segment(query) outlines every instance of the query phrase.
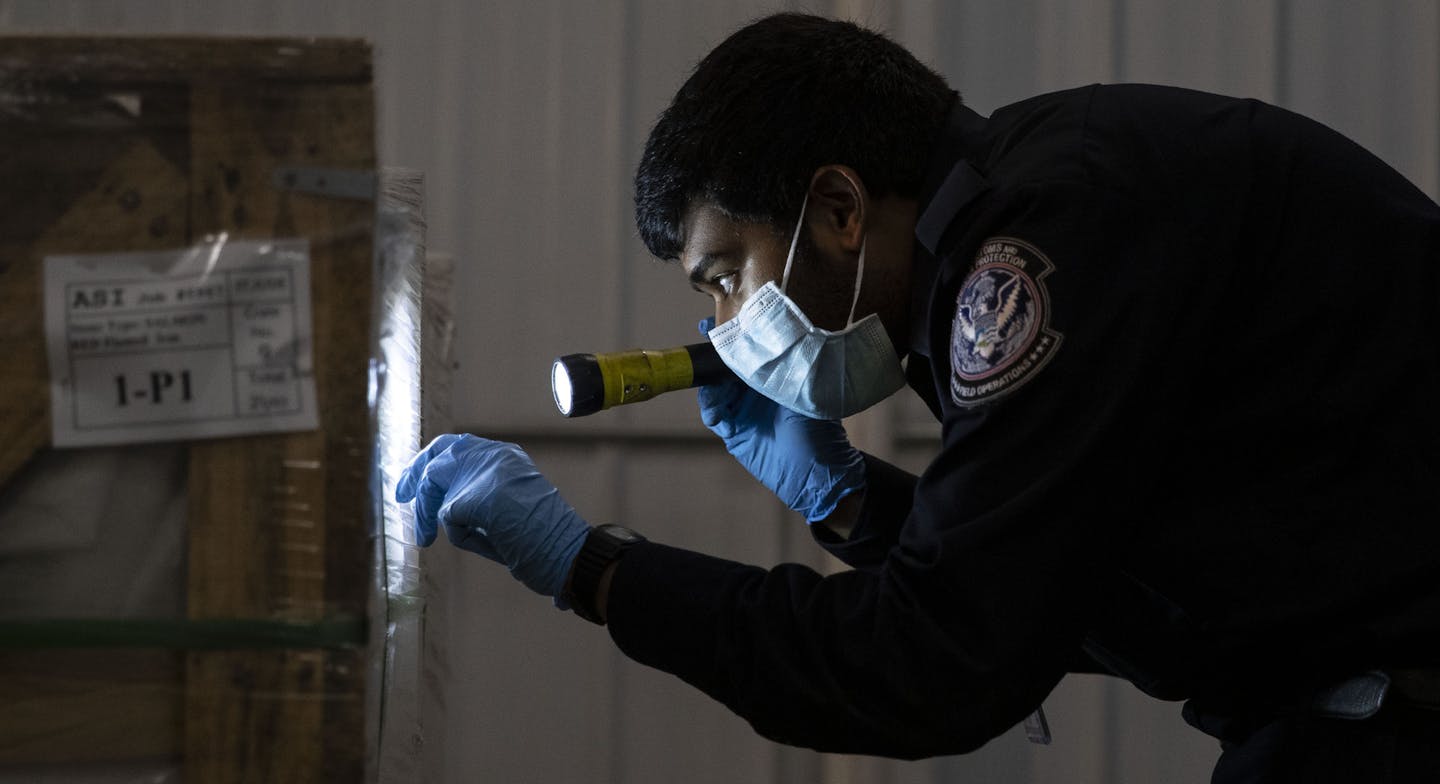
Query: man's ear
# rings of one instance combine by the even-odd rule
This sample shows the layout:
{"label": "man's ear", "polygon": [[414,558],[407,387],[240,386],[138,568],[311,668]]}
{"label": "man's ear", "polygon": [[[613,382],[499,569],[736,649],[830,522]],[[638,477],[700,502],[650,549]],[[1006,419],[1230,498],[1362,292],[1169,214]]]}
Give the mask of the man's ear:
{"label": "man's ear", "polygon": [[818,168],[811,179],[806,219],[812,240],[820,249],[831,252],[858,253],[865,237],[865,222],[869,199],[868,194],[857,172],[848,166],[833,164]]}

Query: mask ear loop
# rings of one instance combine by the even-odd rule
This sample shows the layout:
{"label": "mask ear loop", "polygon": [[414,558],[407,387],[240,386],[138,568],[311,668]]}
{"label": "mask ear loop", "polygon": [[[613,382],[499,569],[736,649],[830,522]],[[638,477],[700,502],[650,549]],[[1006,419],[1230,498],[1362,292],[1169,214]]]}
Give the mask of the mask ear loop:
{"label": "mask ear loop", "polygon": [[847,319],[847,327],[854,325],[854,316],[858,302],[862,282],[867,238],[862,238],[862,245],[859,254],[852,304],[849,315]]}
{"label": "mask ear loop", "polygon": [[782,277],[781,290],[782,293],[786,291],[788,286],[788,281],[795,256],[796,249],[798,244],[798,239],[805,215],[806,206],[808,205],[808,187],[803,198],[800,213],[792,239]]}
{"label": "mask ear loop", "polygon": [[[808,203],[808,188],[803,198],[800,213],[792,239],[782,277],[780,292],[784,293],[788,288],[788,281],[793,264],[799,236]],[[862,246],[859,253],[852,305],[847,318],[847,328],[854,324],[854,314],[857,307],[862,283],[867,238],[862,238]]]}

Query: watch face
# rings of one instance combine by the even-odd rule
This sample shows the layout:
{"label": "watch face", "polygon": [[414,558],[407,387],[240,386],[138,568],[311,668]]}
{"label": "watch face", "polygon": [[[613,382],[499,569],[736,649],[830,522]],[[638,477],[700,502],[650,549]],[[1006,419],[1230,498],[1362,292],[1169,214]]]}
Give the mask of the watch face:
{"label": "watch face", "polygon": [[605,533],[611,537],[623,543],[630,543],[642,541],[642,537],[627,528],[612,525],[604,527]]}

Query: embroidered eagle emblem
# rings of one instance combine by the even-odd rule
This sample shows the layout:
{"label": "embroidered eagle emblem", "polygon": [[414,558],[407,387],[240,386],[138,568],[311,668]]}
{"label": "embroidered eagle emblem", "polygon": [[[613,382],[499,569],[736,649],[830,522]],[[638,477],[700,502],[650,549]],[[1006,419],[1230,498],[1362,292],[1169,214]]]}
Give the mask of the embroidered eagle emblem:
{"label": "embroidered eagle emblem", "polygon": [[989,401],[1020,385],[1047,363],[1063,336],[1049,328],[1048,296],[1042,280],[1054,269],[1047,258],[1034,247],[1012,238],[995,238],[985,242],[957,296],[951,340],[951,398],[959,407],[970,407]]}
{"label": "embroidered eagle emblem", "polygon": [[966,287],[957,305],[955,317],[965,349],[960,354],[961,373],[977,377],[993,370],[997,364],[1013,352],[1034,321],[1033,298],[1026,296],[1022,304],[1022,297],[1027,293],[1020,274],[995,269],[994,273],[982,276]]}

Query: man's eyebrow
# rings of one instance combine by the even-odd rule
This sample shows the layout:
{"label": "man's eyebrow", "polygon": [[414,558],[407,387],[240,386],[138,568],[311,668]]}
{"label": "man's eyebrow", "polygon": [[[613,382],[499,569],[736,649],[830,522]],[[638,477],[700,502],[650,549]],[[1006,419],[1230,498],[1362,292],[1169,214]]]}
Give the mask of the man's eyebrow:
{"label": "man's eyebrow", "polygon": [[705,282],[710,269],[726,257],[722,254],[704,254],[693,269],[689,274],[689,278],[691,287],[700,292],[700,284]]}

